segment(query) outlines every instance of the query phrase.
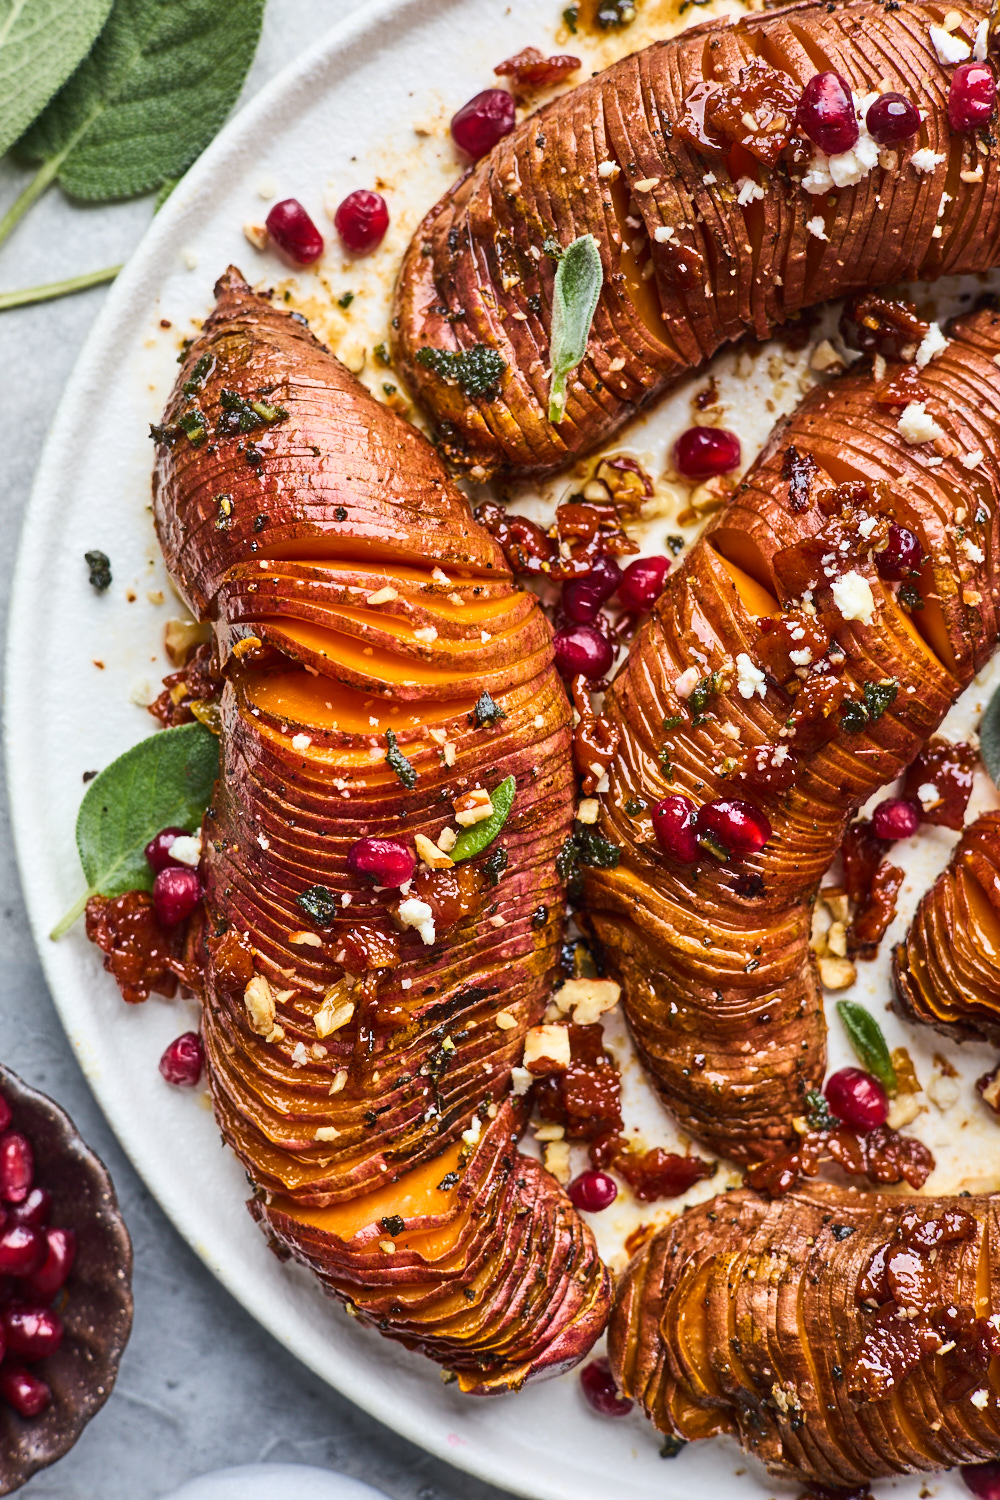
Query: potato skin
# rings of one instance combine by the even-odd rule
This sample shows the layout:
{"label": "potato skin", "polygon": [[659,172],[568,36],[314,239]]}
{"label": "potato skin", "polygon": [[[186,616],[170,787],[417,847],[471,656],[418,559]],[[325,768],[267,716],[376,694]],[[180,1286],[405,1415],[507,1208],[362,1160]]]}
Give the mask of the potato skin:
{"label": "potato skin", "polygon": [[962,835],[949,864],[922,899],[904,941],[897,946],[892,960],[896,1009],[907,1019],[931,1025],[944,1034],[961,1039],[979,1039],[1000,1045],[1000,970],[996,942],[1000,895],[1000,811],[994,810],[982,814]]}
{"label": "potato skin", "polygon": [[[815,389],[791,418],[780,424],[732,500],[675,571],[606,698],[604,711],[621,735],[601,813],[601,832],[622,850],[617,869],[586,871],[585,902],[589,922],[625,992],[625,1007],[637,1044],[663,1098],[687,1130],[721,1154],[743,1163],[778,1155],[796,1140],[792,1120],[804,1112],[804,1094],[822,1082],[826,1030],[817,976],[808,948],[812,901],[855,809],[913,759],[959,693],[993,652],[997,640],[1000,450],[998,446],[1000,317],[986,310],[956,324],[948,350],[919,373],[929,404],[946,435],[936,456],[952,450],[939,467],[927,468],[928,449],[903,443],[897,430],[898,407],[880,406],[870,366]],[[926,608],[907,617],[863,550],[849,557],[869,586],[875,609],[871,624],[845,620],[820,588],[816,615],[846,656],[841,679],[859,701],[866,683],[896,682],[896,698],[880,717],[851,732],[836,714],[830,742],[804,751],[788,727],[795,700],[768,675],[765,696],[742,697],[732,665],[741,653],[760,664],[764,636],[719,555],[751,557],[760,581],[781,601],[790,595],[778,576],[790,552],[831,524],[816,502],[825,488],[851,478],[886,487],[874,509],[917,531],[929,559],[922,580]],[[658,849],[649,811],[663,796],[680,793],[699,805],[732,795],[753,801],[770,819],[774,835],[762,852],[721,864],[706,855],[694,866],[679,865]],[[746,757],[756,746],[787,746],[799,761],[788,791],[766,790],[740,780]],[[728,672],[729,687],[712,698],[697,728],[674,684],[690,668]],[[805,509],[793,510],[786,458],[792,448],[817,464]],[[950,670],[920,645],[911,628],[935,610],[952,660]],[[955,517],[959,506],[987,518],[963,535]],[[978,449],[984,458],[970,471],[959,460]],[[684,722],[668,733],[662,724],[673,716]],[[900,366],[888,366],[886,381],[900,376]],[[659,758],[666,746],[671,779]]]}
{"label": "potato skin", "polygon": [[[569,701],[552,665],[551,631],[534,598],[515,587],[498,546],[478,525],[425,438],[372,398],[301,324],[254,294],[232,267],[217,287],[218,305],[188,353],[156,441],[155,514],[167,562],[199,617],[214,619],[216,653],[227,677],[220,706],[222,770],[203,828],[207,959],[203,1032],[216,1117],[257,1190],[251,1209],[276,1238],[364,1311],[377,1306],[381,1270],[395,1261],[368,1243],[383,1218],[418,1233],[426,1196],[439,1203],[433,1164],[447,1154],[457,1184],[449,1228],[471,1248],[467,1266],[452,1267],[441,1303],[434,1256],[411,1255],[405,1265],[427,1305],[418,1319],[395,1330],[393,1306],[379,1304],[369,1320],[445,1364],[457,1360],[475,1391],[511,1388],[580,1359],[603,1328],[609,1285],[589,1232],[554,1179],[516,1153],[521,1118],[507,1102],[527,1027],[540,1020],[555,973],[565,894],[554,864],[573,814]],[[475,785],[493,789],[509,775],[518,787],[510,816],[492,846],[451,873],[417,875],[413,893],[438,903],[432,943],[394,917],[405,892],[378,889],[350,872],[347,853],[360,837],[436,838],[453,817],[453,798]],[[310,1215],[338,1223],[372,1192],[372,1223],[352,1237],[309,1235]],[[544,1285],[554,1298],[550,1314],[503,1327],[502,1309]],[[325,1030],[319,1014],[330,995],[350,1013],[339,1029]],[[453,1338],[450,1300],[459,1297],[468,1329]],[[510,1259],[511,1222],[520,1227],[518,1259]],[[388,756],[392,743],[410,767],[401,773]],[[483,691],[495,695],[484,719],[476,707]],[[474,1152],[467,1139],[479,1130],[488,1144]],[[577,1267],[572,1278],[553,1245]]]}
{"label": "potato skin", "polygon": [[922,1224],[956,1211],[975,1220],[971,1237],[940,1247],[934,1265],[945,1301],[988,1320],[1000,1301],[1000,1209],[994,1197],[933,1198],[888,1196],[817,1184],[771,1202],[742,1189],[689,1209],[642,1247],[619,1282],[608,1330],[609,1358],[621,1391],[637,1400],[658,1429],[686,1441],[730,1431],[774,1473],[845,1490],[876,1478],[985,1461],[1000,1455],[1000,1409],[997,1390],[984,1370],[980,1380],[989,1398],[982,1409],[969,1398],[945,1399],[946,1361],[931,1354],[921,1359],[886,1396],[865,1401],[852,1394],[852,1362],[874,1317],[859,1305],[859,1284],[876,1249],[893,1241],[905,1214]]}
{"label": "potato skin", "polygon": [[[465,175],[427,215],[408,248],[397,287],[394,355],[409,385],[437,425],[440,440],[451,461],[477,472],[545,473],[600,445],[642,406],[721,347],[749,332],[760,339],[810,305],[865,287],[986,269],[1000,256],[1000,209],[995,138],[984,156],[948,128],[947,101],[952,70],[939,63],[927,30],[943,16],[938,8],[905,0],[900,4],[787,4],[771,12],[701,25],[628,57],[528,117]],[[705,78],[735,84],[741,69],[758,53],[788,78],[795,97],[817,69],[834,68],[862,97],[883,85],[911,97],[929,114],[918,135],[854,186],[814,197],[798,185],[805,166],[763,168],[742,148],[728,158],[693,149],[678,133],[685,97]],[[566,418],[556,427],[547,422],[549,343],[554,263],[542,246],[553,237],[564,246],[588,232],[600,245],[605,277],[586,360],[571,380]],[[422,347],[462,352],[479,345],[498,350],[507,365],[497,397],[469,397],[416,359]],[[627,244],[646,235],[660,311],[644,317],[630,291]],[[650,183],[624,206],[642,230],[624,224],[611,192],[626,181]],[[764,188],[764,200],[740,207],[736,188],[747,174]],[[915,149],[928,149],[944,158],[926,175],[907,165]],[[959,6],[968,42],[989,7]],[[969,151],[984,168],[981,181],[962,183],[959,174]],[[597,174],[604,160],[621,166],[616,185]],[[816,239],[806,226],[819,214],[827,240]],[[937,217],[945,185],[955,200]]]}

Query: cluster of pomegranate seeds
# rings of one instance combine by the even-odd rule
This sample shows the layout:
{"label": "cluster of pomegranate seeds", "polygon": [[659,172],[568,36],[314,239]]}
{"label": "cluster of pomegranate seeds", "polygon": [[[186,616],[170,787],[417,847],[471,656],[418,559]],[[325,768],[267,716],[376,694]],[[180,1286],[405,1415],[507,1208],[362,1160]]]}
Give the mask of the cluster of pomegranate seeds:
{"label": "cluster of pomegranate seeds", "polygon": [[875,554],[876,569],[880,577],[888,581],[899,581],[918,570],[922,561],[923,553],[919,539],[913,531],[892,521],[889,527],[886,547]]}
{"label": "cluster of pomegranate seeds", "polygon": [[[722,853],[743,855],[761,852],[772,835],[772,828],[765,814],[751,802],[735,798],[726,798],[707,803],[699,809],[690,799],[680,794],[672,794],[661,800],[652,810],[653,829],[660,847],[672,858],[683,864],[693,864],[701,857],[709,841],[722,847]],[[713,852],[710,843],[706,852]]]}
{"label": "cluster of pomegranate seeds", "polygon": [[557,670],[564,679],[570,679],[581,674],[590,682],[603,678],[611,668],[615,655],[615,648],[607,636],[593,624],[580,623],[569,626],[556,632],[553,639],[554,657]]}
{"label": "cluster of pomegranate seeds", "polygon": [[334,225],[344,247],[351,253],[360,255],[372,252],[380,245],[388,229],[389,217],[388,208],[384,199],[379,193],[366,189],[359,189],[347,195],[337,208],[333,219]]}
{"label": "cluster of pomegranate seeds", "polygon": [[34,1157],[29,1139],[21,1132],[10,1128],[13,1114],[5,1099],[0,1098],[0,1264],[0,1394],[21,1416],[34,1417],[52,1401],[50,1387],[20,1363],[45,1358],[60,1349],[64,1331],[61,1316],[49,1305],[65,1284],[75,1259],[76,1241],[73,1230],[48,1226],[53,1201],[48,1190],[34,1186]]}
{"label": "cluster of pomegranate seeds", "polygon": [[204,1046],[197,1032],[186,1032],[177,1037],[164,1051],[158,1065],[161,1076],[170,1084],[181,1087],[194,1087],[199,1082],[204,1064]]}
{"label": "cluster of pomegranate seeds", "polygon": [[592,682],[605,676],[613,664],[616,648],[609,635],[610,626],[601,614],[602,607],[614,594],[625,612],[636,614],[650,610],[664,587],[672,561],[664,556],[635,560],[623,570],[613,556],[602,554],[597,557],[591,571],[564,582],[557,612],[554,645],[557,669],[566,680],[580,674]]}
{"label": "cluster of pomegranate seeds", "polygon": [[889,797],[878,804],[872,815],[872,826],[876,836],[888,842],[894,842],[910,837],[916,833],[921,821],[921,808],[910,799]]}
{"label": "cluster of pomegranate seeds", "polygon": [[842,76],[832,70],[814,75],[805,86],[796,108],[795,123],[818,148],[828,156],[838,155],[851,149],[858,141],[860,132],[850,86]]}
{"label": "cluster of pomegranate seeds", "polygon": [[727,473],[738,467],[741,459],[741,447],[739,438],[733,432],[720,428],[695,426],[688,429],[676,440],[673,451],[673,460],[677,473],[687,480],[703,481]]}
{"label": "cluster of pomegranate seeds", "polygon": [[960,1471],[964,1482],[973,1495],[979,1500],[1000,1500],[1000,1460],[995,1460],[979,1465],[962,1465]]}
{"label": "cluster of pomegranate seeds", "polygon": [[873,139],[881,145],[892,145],[912,137],[919,130],[920,116],[915,105],[897,92],[888,92],[872,102],[866,113],[866,126]]}
{"label": "cluster of pomegranate seeds", "polygon": [[396,888],[404,884],[414,876],[417,863],[415,853],[403,840],[379,837],[366,837],[355,842],[349,849],[347,857],[348,867],[353,873],[373,880],[375,884],[385,887]]}
{"label": "cluster of pomegranate seeds", "polygon": [[996,112],[997,102],[996,79],[990,66],[983,62],[963,63],[955,69],[950,86],[948,102],[949,121],[953,130],[960,133],[972,132],[986,126]]}
{"label": "cluster of pomegranate seeds", "polygon": [[603,1416],[618,1417],[627,1415],[632,1409],[634,1403],[629,1399],[620,1396],[616,1387],[608,1359],[602,1355],[581,1368],[580,1381],[584,1396],[594,1411]]}
{"label": "cluster of pomegranate seeds", "polygon": [[266,224],[270,236],[281,252],[297,265],[305,266],[313,263],[323,254],[324,240],[318,228],[302,204],[293,197],[276,203],[267,215]]}
{"label": "cluster of pomegranate seeds", "polygon": [[842,1121],[858,1132],[868,1132],[886,1123],[889,1110],[888,1098],[880,1082],[870,1074],[858,1067],[846,1067],[832,1074],[826,1081],[824,1093],[831,1110]]}
{"label": "cluster of pomegranate seeds", "polygon": [[567,1189],[568,1196],[575,1207],[582,1211],[591,1212],[600,1212],[609,1207],[617,1197],[617,1185],[611,1175],[599,1170],[586,1170],[570,1183]]}
{"label": "cluster of pomegranate seeds", "polygon": [[451,134],[457,147],[475,161],[485,155],[505,136],[513,130],[515,122],[515,104],[511,94],[501,89],[487,89],[476,95],[457,111],[451,122]]}

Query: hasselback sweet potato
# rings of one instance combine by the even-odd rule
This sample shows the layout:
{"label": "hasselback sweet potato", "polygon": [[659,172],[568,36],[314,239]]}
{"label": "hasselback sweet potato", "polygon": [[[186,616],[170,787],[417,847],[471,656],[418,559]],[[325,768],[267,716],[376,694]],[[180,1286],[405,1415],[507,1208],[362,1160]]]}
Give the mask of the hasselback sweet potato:
{"label": "hasselback sweet potato", "polygon": [[[604,1324],[608,1279],[588,1233],[553,1178],[516,1152],[519,1119],[507,1098],[527,1027],[541,1018],[561,936],[563,892],[554,861],[572,820],[569,704],[552,664],[550,630],[533,597],[514,586],[499,548],[477,524],[425,439],[373,399],[297,320],[254,294],[232,268],[217,286],[218,305],[187,354],[157,438],[154,513],[167,564],[198,618],[212,620],[225,685],[220,707],[223,770],[203,827],[207,958],[203,1030],[217,1120],[258,1190],[251,1209],[279,1243],[315,1267],[328,1287],[380,1327],[451,1366],[470,1389],[504,1389],[582,1356]],[[509,778],[517,785],[507,823],[480,852],[457,863],[432,846],[456,815],[455,800],[479,789],[479,802]],[[422,848],[430,859],[402,889],[371,884],[348,867],[357,840],[389,837]],[[521,1299],[525,1313],[512,1326],[505,1313]]]}
{"label": "hasselback sweet potato", "polygon": [[[994,134],[958,134],[949,126],[948,99],[955,64],[942,64],[929,30],[951,14],[962,18],[951,43],[969,54],[988,6],[925,4],[801,4],[700,26],[628,57],[529,117],[468,172],[425,218],[408,249],[397,288],[395,356],[410,386],[434,420],[448,457],[474,471],[544,472],[599,444],[650,399],[725,344],[749,332],[760,339],[811,304],[863,287],[989,268],[1000,258],[1000,206]],[[882,151],[867,135],[834,167],[794,125],[796,105],[808,80],[825,69],[839,72],[861,101],[881,90],[897,91],[926,114],[915,136]],[[599,244],[605,277],[585,360],[571,380],[566,417],[556,426],[548,421],[551,313],[556,247],[587,233]],[[494,385],[482,391],[483,354],[492,350]],[[464,355],[468,372],[447,355]]]}
{"label": "hasselback sweet potato", "polygon": [[1000,1044],[1000,810],[982,814],[963,834],[950,863],[922,899],[904,941],[895,950],[892,964],[897,1009],[908,1019],[933,1025],[938,1031],[963,1039],[974,1038]]}
{"label": "hasselback sweet potato", "polygon": [[846,1491],[872,1478],[989,1460],[1000,1454],[1000,1395],[995,1374],[1000,1339],[1000,1205],[995,1197],[900,1198],[819,1184],[771,1202],[742,1189],[695,1207],[656,1234],[634,1258],[619,1284],[609,1326],[609,1357],[621,1391],[639,1401],[657,1428],[682,1442],[731,1432],[773,1471]]}
{"label": "hasselback sweet potato", "polygon": [[[959,693],[993,652],[997,637],[1000,450],[998,446],[1000,314],[986,309],[958,323],[944,352],[920,372],[879,358],[812,392],[793,416],[779,425],[732,500],[674,573],[606,698],[604,712],[619,737],[601,813],[600,832],[621,850],[617,866],[584,871],[586,915],[625,994],[625,1009],[641,1053],[663,1097],[687,1129],[720,1153],[743,1162],[775,1156],[795,1140],[792,1121],[824,1072],[825,1029],[819,986],[808,946],[812,900],[855,809],[913,759]],[[742,855],[720,846],[707,827],[690,865],[667,853],[654,836],[653,812],[667,796],[682,796],[697,810],[718,799],[748,800],[773,830],[762,852]],[[923,559],[918,574],[892,567],[904,531],[917,539]]]}

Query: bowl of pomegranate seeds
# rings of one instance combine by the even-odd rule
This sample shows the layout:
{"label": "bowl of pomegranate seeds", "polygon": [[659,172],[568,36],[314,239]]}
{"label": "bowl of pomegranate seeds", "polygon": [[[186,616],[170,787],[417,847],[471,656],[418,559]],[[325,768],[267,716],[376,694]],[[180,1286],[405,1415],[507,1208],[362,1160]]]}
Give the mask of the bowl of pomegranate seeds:
{"label": "bowl of pomegranate seeds", "polygon": [[108,1172],[83,1141],[64,1111],[0,1064],[0,1447],[0,1496],[18,1490],[33,1473],[64,1456],[111,1393],[132,1323],[132,1248]]}

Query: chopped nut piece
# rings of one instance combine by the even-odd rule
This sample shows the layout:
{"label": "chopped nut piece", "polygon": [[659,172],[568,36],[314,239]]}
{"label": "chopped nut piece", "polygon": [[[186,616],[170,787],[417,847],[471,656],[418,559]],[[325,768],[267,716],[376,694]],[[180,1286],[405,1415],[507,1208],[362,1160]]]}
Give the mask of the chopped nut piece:
{"label": "chopped nut piece", "polygon": [[370,606],[375,606],[394,601],[400,597],[396,589],[390,586],[386,586],[381,589],[367,596],[366,603]]}
{"label": "chopped nut piece", "polygon": [[926,1108],[923,1095],[918,1093],[900,1093],[891,1100],[888,1118],[887,1122],[891,1129],[898,1130],[910,1125]]}
{"label": "chopped nut piece", "polygon": [[246,239],[257,251],[265,251],[269,242],[269,233],[265,225],[249,221],[243,224],[243,232]]}
{"label": "chopped nut piece", "polygon": [[314,1016],[314,1024],[317,1035],[321,1040],[348,1024],[354,1013],[354,1003],[347,998],[347,986],[342,978],[325,992],[322,1004]]}
{"label": "chopped nut piece", "polygon": [[552,998],[553,1004],[564,1014],[572,1010],[573,1023],[579,1025],[590,1025],[595,1023],[601,1015],[613,1009],[619,1002],[621,991],[619,984],[611,979],[584,978],[568,979]]}
{"label": "chopped nut piece", "polygon": [[565,1137],[565,1127],[560,1124],[541,1124],[534,1127],[535,1138],[539,1141],[546,1142],[561,1140]]}
{"label": "chopped nut piece", "polygon": [[275,1028],[275,999],[271,986],[266,977],[256,973],[246,986],[244,993],[244,1001],[252,1029],[258,1034],[268,1037]]}
{"label": "chopped nut piece", "polygon": [[177,667],[182,667],[195,646],[206,643],[211,640],[211,626],[207,623],[203,624],[190,620],[174,619],[167,620],[164,630],[164,644],[167,656],[172,664]]}
{"label": "chopped nut piece", "polygon": [[554,1141],[547,1143],[544,1147],[544,1163],[547,1170],[563,1185],[569,1182],[571,1173],[570,1166],[570,1150],[569,1143],[565,1141]]}
{"label": "chopped nut piece", "polygon": [[517,1025],[516,1018],[507,1011],[499,1011],[495,1017],[495,1021],[498,1028],[505,1031],[515,1029]]}
{"label": "chopped nut piece", "polygon": [[288,943],[292,945],[299,945],[317,947],[322,947],[322,939],[318,934],[305,931],[288,932],[287,939]]}
{"label": "chopped nut piece", "polygon": [[454,829],[450,827],[445,827],[440,834],[437,842],[438,848],[447,854],[452,850],[457,842],[458,836]]}
{"label": "chopped nut piece", "polygon": [[821,981],[825,988],[831,990],[839,990],[847,988],[855,982],[857,975],[854,964],[846,958],[829,955],[819,957],[818,964]]}
{"label": "chopped nut piece", "polygon": [[463,828],[472,826],[491,817],[493,813],[493,806],[488,792],[483,788],[477,788],[459,796],[454,802],[456,821]]}
{"label": "chopped nut piece", "polygon": [[340,1132],[336,1127],[330,1126],[323,1126],[316,1129],[314,1139],[318,1141],[331,1141],[339,1137]]}
{"label": "chopped nut piece", "polygon": [[524,1067],[534,1074],[564,1071],[569,1068],[571,1060],[569,1033],[565,1026],[556,1024],[544,1024],[529,1029],[526,1033],[523,1062]]}
{"label": "chopped nut piece", "polygon": [[414,840],[418,857],[431,869],[447,869],[452,867],[454,863],[449,856],[445,853],[424,834],[417,833]]}
{"label": "chopped nut piece", "polygon": [[395,1244],[393,1241],[386,1239],[379,1242],[379,1247],[385,1254],[394,1254],[396,1249]]}
{"label": "chopped nut piece", "polygon": [[598,799],[594,798],[583,798],[580,802],[577,809],[577,818],[579,822],[589,825],[596,824],[599,816],[600,806]]}
{"label": "chopped nut piece", "polygon": [[827,946],[829,954],[844,959],[847,955],[847,937],[845,924],[840,921],[834,921],[827,934]]}
{"label": "chopped nut piece", "polygon": [[960,1092],[959,1084],[956,1078],[938,1073],[934,1073],[931,1078],[926,1091],[931,1100],[940,1111],[945,1112],[951,1108],[957,1103]]}
{"label": "chopped nut piece", "polygon": [[335,1076],[329,1090],[330,1095],[334,1095],[342,1091],[346,1084],[348,1077],[348,1069],[340,1069]]}

